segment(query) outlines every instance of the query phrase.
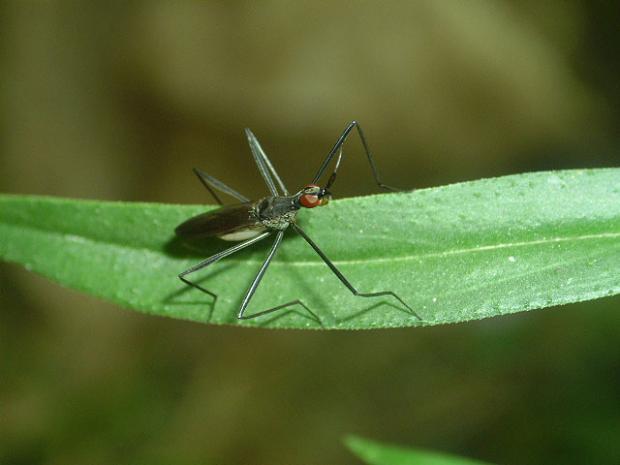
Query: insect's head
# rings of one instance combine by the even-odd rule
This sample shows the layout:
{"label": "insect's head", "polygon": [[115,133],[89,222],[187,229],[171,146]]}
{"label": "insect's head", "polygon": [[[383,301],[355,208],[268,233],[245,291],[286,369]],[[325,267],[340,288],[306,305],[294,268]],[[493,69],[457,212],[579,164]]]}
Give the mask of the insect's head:
{"label": "insect's head", "polygon": [[308,184],[297,195],[297,202],[301,207],[310,208],[327,205],[331,199],[331,193],[324,188],[313,184]]}

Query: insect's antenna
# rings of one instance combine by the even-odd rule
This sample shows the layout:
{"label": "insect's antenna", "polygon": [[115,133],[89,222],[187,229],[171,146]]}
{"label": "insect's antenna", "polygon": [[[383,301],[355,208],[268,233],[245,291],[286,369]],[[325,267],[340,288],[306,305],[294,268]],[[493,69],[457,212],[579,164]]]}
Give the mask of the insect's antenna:
{"label": "insect's antenna", "polygon": [[330,151],[319,168],[311,184],[317,184],[319,180],[324,173],[327,167],[337,153],[339,153],[335,169],[330,177],[326,186],[331,186],[335,180],[336,175],[342,156],[342,146],[347,139],[353,128],[356,128],[366,155],[375,181],[378,186],[384,189],[392,191],[396,191],[399,190],[385,184],[380,180],[377,168],[373,157],[370,151],[365,137],[360,125],[357,121],[351,121],[342,133]]}

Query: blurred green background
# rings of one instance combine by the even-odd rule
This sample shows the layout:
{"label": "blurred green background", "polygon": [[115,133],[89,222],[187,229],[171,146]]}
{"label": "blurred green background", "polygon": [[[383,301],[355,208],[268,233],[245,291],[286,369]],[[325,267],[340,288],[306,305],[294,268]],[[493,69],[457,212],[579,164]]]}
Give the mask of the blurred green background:
{"label": "blurred green background", "polygon": [[[423,187],[534,170],[618,165],[620,116],[620,11],[616,1],[424,1],[410,2],[1,2],[0,7],[0,191],[9,193],[53,195],[89,199],[191,203],[212,202],[189,169],[199,167],[252,197],[265,194],[241,130],[251,126],[290,188],[307,183],[348,120],[361,121],[386,182],[397,186]],[[620,464],[620,318],[617,298],[454,326],[366,332],[302,332],[214,327],[141,315],[59,287],[14,265],[0,265],[0,464],[339,464],[358,463],[340,444],[346,433],[470,456],[501,464]],[[341,197],[376,191],[356,140],[350,147],[334,193]]]}

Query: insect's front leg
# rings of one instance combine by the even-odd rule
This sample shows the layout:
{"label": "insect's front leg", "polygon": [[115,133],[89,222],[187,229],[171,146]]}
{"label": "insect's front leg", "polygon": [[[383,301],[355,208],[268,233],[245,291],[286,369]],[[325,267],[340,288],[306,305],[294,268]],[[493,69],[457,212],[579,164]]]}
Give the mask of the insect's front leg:
{"label": "insect's front leg", "polygon": [[387,185],[380,180],[378,170],[361,127],[357,121],[352,121],[347,126],[338,139],[322,163],[311,184],[317,184],[335,155],[339,154],[334,168],[324,189],[329,189],[335,181],[342,157],[342,149],[345,142],[354,128],[356,128],[361,141],[375,181],[378,186],[386,190],[393,191],[399,191],[400,189]]}

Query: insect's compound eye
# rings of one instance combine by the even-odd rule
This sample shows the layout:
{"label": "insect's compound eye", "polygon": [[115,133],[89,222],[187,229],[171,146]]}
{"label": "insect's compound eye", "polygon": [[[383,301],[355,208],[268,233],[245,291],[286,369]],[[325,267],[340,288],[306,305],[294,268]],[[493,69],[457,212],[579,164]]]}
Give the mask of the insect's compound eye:
{"label": "insect's compound eye", "polygon": [[313,208],[322,204],[322,198],[319,197],[321,190],[320,186],[313,184],[309,184],[304,187],[300,196],[299,201],[300,205],[306,208]]}
{"label": "insect's compound eye", "polygon": [[303,194],[299,199],[299,203],[304,207],[309,208],[313,208],[321,204],[321,200],[319,199],[318,195],[314,194]]}

